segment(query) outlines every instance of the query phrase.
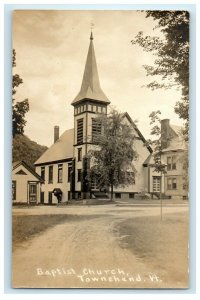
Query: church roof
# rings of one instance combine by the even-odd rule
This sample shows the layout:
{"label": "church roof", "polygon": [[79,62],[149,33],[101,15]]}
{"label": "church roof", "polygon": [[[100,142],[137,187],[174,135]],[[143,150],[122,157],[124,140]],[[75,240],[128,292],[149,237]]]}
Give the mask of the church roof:
{"label": "church roof", "polygon": [[137,133],[139,138],[141,139],[146,146],[150,153],[154,152],[153,151],[151,147],[149,146],[151,145],[147,145],[147,142],[142,134],[138,128],[135,123],[127,112],[123,113],[122,114],[122,118],[126,118],[125,117],[129,120],[130,124],[132,124],[133,127]]}
{"label": "church roof", "polygon": [[71,104],[74,105],[81,101],[85,99],[90,99],[102,102],[107,104],[111,103],[110,102],[107,97],[102,90],[100,85],[97,66],[93,42],[93,37],[92,32],[90,38],[90,43],[87,58],[84,72],[82,82],[81,88],[78,94]]}
{"label": "church roof", "polygon": [[67,160],[72,159],[73,155],[74,134],[74,129],[68,129],[70,130],[66,130],[54,144],[48,148],[38,160],[34,163],[36,166],[39,165]]}

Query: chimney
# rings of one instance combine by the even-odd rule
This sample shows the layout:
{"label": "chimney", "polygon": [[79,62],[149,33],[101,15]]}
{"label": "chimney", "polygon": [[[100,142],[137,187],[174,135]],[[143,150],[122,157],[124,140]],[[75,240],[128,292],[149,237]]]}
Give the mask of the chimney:
{"label": "chimney", "polygon": [[59,138],[59,126],[54,126],[54,144]]}
{"label": "chimney", "polygon": [[161,147],[163,148],[167,148],[169,146],[170,136],[170,124],[169,126],[170,120],[168,119],[164,119],[162,120],[161,121]]}

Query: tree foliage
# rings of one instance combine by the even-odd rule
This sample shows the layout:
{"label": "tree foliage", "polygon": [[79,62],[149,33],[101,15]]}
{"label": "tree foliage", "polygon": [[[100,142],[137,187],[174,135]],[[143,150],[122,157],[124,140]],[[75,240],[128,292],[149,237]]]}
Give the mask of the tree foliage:
{"label": "tree foliage", "polygon": [[134,134],[133,127],[128,125],[124,123],[123,115],[116,111],[117,110],[112,110],[108,116],[102,115],[96,118],[96,122],[100,123],[102,128],[101,133],[96,134],[95,141],[96,145],[95,149],[90,152],[92,158],[91,177],[95,176],[97,178],[99,187],[111,187],[111,200],[113,197],[113,187],[117,187],[120,185],[124,186],[134,183],[135,169],[133,163],[133,161],[137,159],[138,155],[134,148],[134,141],[135,137]]}
{"label": "tree foliage", "polygon": [[13,152],[12,150],[13,159],[12,157],[13,162],[19,161],[23,160],[24,161],[33,168],[36,168],[34,167],[34,163],[48,148],[45,146],[40,145],[33,141],[28,138],[27,136],[19,134],[16,134],[14,138],[13,139]]}
{"label": "tree foliage", "polygon": [[[12,124],[13,128],[12,129],[13,133],[13,137],[15,137],[16,134],[23,134],[24,132],[24,127],[26,124],[25,115],[29,110],[29,104],[28,99],[18,102],[16,102],[16,100],[13,96],[12,103]],[[21,77],[17,74],[15,74],[14,76],[13,74],[12,87],[12,95],[14,96],[16,93],[16,88],[20,86],[19,85],[23,83],[23,81]],[[16,67],[16,53],[15,49],[13,49],[13,53],[12,64],[13,68]]]}
{"label": "tree foliage", "polygon": [[171,88],[172,86],[176,86],[182,90],[182,98],[176,104],[174,110],[185,122],[185,139],[188,139],[189,108],[189,13],[186,11],[182,11],[145,11],[147,18],[151,17],[157,24],[155,28],[160,28],[164,36],[164,39],[154,36],[145,36],[143,32],[139,32],[132,42],[132,44],[136,44],[142,47],[145,52],[152,52],[155,56],[154,64],[150,66],[145,64],[144,68],[146,69],[147,76],[153,76],[160,75],[162,80],[161,82],[153,81],[146,86],[152,89],[163,88]]}
{"label": "tree foliage", "polygon": [[162,157],[162,151],[161,132],[161,120],[160,115],[161,117],[161,112],[158,110],[153,112],[149,115],[150,121],[150,125],[152,125],[150,134],[153,136],[153,139],[149,140],[149,144],[151,145],[153,149],[154,165],[154,171],[158,172],[162,174],[166,173],[165,164],[163,164],[161,159]]}

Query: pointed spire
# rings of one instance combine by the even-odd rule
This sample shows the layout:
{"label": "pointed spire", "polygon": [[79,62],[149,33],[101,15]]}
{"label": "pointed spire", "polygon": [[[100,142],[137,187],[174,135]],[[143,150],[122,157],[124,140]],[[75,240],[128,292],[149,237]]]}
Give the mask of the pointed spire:
{"label": "pointed spire", "polygon": [[103,102],[107,104],[111,103],[110,102],[107,97],[102,90],[100,85],[97,66],[96,61],[94,48],[93,43],[93,34],[91,30],[90,41],[90,43],[87,58],[85,68],[82,81],[81,89],[80,91],[72,103],[72,105],[73,105],[85,99],[90,99]]}

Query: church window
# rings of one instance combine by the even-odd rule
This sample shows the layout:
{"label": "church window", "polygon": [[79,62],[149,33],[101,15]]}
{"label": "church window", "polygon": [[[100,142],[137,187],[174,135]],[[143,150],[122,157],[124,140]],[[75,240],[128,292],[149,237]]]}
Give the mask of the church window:
{"label": "church window", "polygon": [[76,170],[78,171],[77,181],[80,182],[81,180],[81,169]]}
{"label": "church window", "polygon": [[128,170],[127,175],[129,179],[130,181],[131,179],[131,184],[135,184],[135,173],[131,171],[129,171]]}
{"label": "church window", "polygon": [[130,199],[134,199],[134,195],[136,194],[133,193],[129,193],[129,197]]}
{"label": "church window", "polygon": [[91,181],[91,190],[94,190],[92,191],[97,190],[99,189],[98,182],[98,175],[93,175]]}
{"label": "church window", "polygon": [[97,112],[100,113],[101,111],[101,106],[97,106]]}
{"label": "church window", "polygon": [[77,144],[79,144],[83,143],[83,119],[79,119],[78,121],[77,119]]}
{"label": "church window", "polygon": [[82,148],[78,148],[78,161],[82,161]]}
{"label": "church window", "polygon": [[70,182],[71,175],[72,169],[72,163],[68,163],[68,182]]}
{"label": "church window", "polygon": [[102,113],[106,113],[106,107],[102,107]]}
{"label": "church window", "polygon": [[121,197],[121,193],[115,193],[115,197],[116,199],[120,199]]}
{"label": "church window", "polygon": [[45,167],[41,167],[41,177],[44,181],[45,179]]}
{"label": "church window", "polygon": [[53,166],[49,166],[49,176],[48,181],[49,183],[53,183]]}
{"label": "church window", "polygon": [[88,104],[88,110],[91,111],[91,104]]}
{"label": "church window", "polygon": [[93,118],[92,121],[92,141],[94,142],[97,137],[97,136],[101,134],[101,125],[97,120]]}
{"label": "church window", "polygon": [[63,166],[64,165],[60,164],[58,166],[58,183],[62,183],[63,177]]}

